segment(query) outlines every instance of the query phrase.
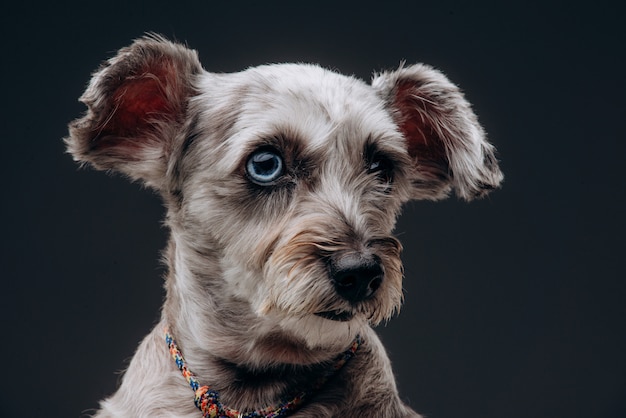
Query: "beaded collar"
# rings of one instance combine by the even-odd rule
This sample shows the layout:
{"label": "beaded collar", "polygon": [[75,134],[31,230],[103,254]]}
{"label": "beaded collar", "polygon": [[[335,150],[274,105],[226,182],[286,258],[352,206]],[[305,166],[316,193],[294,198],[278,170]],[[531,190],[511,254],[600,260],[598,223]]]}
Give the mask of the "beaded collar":
{"label": "beaded collar", "polygon": [[337,357],[334,364],[322,374],[309,391],[300,392],[291,398],[283,399],[277,404],[258,410],[243,412],[226,407],[219,401],[219,393],[208,386],[200,386],[195,375],[188,368],[186,362],[174,339],[165,328],[165,339],[173,359],[194,392],[194,404],[202,413],[203,418],[279,418],[286,417],[302,405],[307,397],[314,391],[322,387],[328,379],[340,370],[355,354],[362,342],[362,338],[357,335],[350,348]]}

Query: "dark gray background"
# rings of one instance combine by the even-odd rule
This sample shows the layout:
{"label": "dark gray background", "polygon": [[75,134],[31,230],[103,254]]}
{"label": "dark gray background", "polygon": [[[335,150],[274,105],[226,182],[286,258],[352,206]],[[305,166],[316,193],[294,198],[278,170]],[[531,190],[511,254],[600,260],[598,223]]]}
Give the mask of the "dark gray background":
{"label": "dark gray background", "polygon": [[163,295],[159,254],[167,233],[159,226],[164,212],[157,197],[138,185],[91,170],[79,170],[62,148],[67,123],[85,110],[77,101],[97,64],[148,30],[184,41],[197,50],[206,69],[225,73],[268,62],[311,61],[368,80],[373,70],[395,67],[401,59],[427,62],[443,70],[463,88],[497,148],[506,180],[503,188],[485,200],[468,204],[452,199],[439,203],[415,203],[407,207],[396,229],[405,245],[406,303],[401,314],[380,331],[394,364],[402,397],[416,409],[432,418],[626,417],[626,275],[623,267],[625,190],[624,185],[625,52],[626,38],[622,6],[602,2],[547,4],[448,1],[359,3],[170,1],[106,2],[27,2],[1,6],[2,56],[2,166],[2,256],[0,417],[79,417],[116,388],[117,374],[157,318]]}

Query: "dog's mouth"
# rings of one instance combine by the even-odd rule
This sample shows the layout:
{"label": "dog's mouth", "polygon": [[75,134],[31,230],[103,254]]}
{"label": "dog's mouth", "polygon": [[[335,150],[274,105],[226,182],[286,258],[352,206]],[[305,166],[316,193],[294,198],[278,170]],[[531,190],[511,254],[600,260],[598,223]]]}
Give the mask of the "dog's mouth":
{"label": "dog's mouth", "polygon": [[345,311],[339,310],[335,310],[333,311],[328,311],[316,313],[314,314],[320,317],[331,320],[341,322],[346,322],[352,319],[354,315],[352,312]]}

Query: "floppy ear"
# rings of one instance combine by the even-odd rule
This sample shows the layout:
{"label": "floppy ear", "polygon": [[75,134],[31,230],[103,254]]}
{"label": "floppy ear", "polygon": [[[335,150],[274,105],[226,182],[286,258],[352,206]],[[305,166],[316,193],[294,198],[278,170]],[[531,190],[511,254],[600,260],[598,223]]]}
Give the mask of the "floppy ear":
{"label": "floppy ear", "polygon": [[147,184],[158,189],[165,178],[168,157],[175,138],[185,120],[187,100],[192,92],[191,82],[194,76],[202,71],[196,52],[155,35],[141,38],[128,47],[121,49],[116,56],[104,63],[93,76],[88,87],[80,99],[89,108],[84,116],[69,124],[69,137],[64,139],[68,150],[78,162],[89,163],[97,169],[114,170],[124,173],[133,179],[141,179]]}
{"label": "floppy ear", "polygon": [[374,77],[372,85],[384,100],[406,140],[408,151],[414,162],[414,199],[444,199],[453,188],[458,196],[467,200],[485,195],[499,185],[503,178],[494,154],[495,148],[486,141],[484,132],[470,106],[459,89],[440,72],[426,65],[419,64],[401,68],[392,72],[384,72]]}

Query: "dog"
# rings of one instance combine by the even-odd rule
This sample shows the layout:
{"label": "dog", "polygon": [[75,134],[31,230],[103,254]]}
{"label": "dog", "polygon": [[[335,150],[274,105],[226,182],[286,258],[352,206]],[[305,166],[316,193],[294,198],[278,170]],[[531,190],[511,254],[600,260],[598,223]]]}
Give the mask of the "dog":
{"label": "dog", "polygon": [[425,64],[402,65],[396,70],[374,74],[371,84],[310,64],[269,64],[230,74],[205,72],[195,51],[157,35],[145,35],[107,61],[96,71],[80,100],[88,107],[84,115],[71,123],[65,142],[69,153],[81,164],[120,173],[157,191],[165,202],[169,242],[163,256],[167,265],[166,295],[159,323],[138,347],[116,393],[102,402],[97,417],[420,417],[399,398],[388,356],[372,327],[392,317],[403,303],[401,243],[391,234],[403,203],[416,199],[441,200],[453,192],[465,201],[481,197],[499,186],[503,178],[494,151],[463,93],[440,72]]}

